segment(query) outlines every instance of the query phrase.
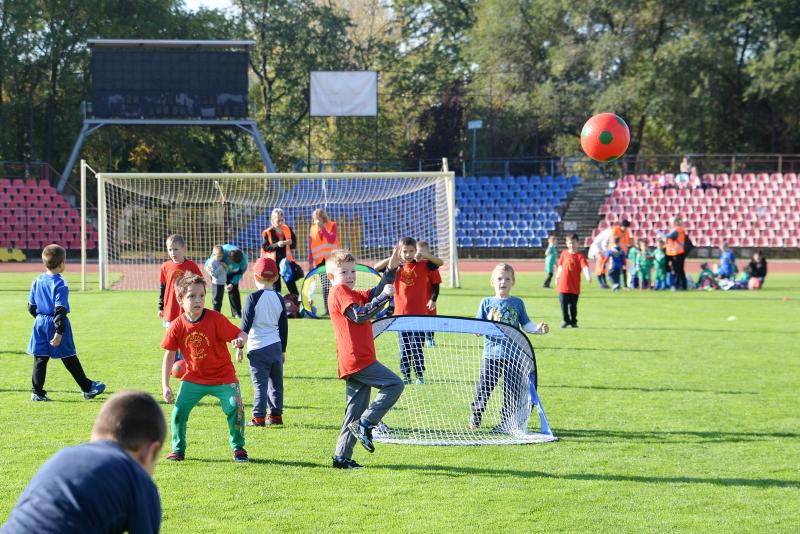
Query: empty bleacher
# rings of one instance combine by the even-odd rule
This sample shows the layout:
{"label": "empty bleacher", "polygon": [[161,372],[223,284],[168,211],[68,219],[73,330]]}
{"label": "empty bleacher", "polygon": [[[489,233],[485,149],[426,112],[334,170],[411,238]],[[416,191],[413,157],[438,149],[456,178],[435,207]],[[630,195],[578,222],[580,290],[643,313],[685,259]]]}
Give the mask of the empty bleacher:
{"label": "empty bleacher", "polygon": [[[80,212],[69,203],[49,182],[32,179],[15,179],[1,178],[0,183],[0,247],[6,248],[31,250],[40,249],[51,243],[58,243],[68,249],[80,249]],[[96,247],[97,233],[91,224],[87,224],[87,247],[92,250]]]}
{"label": "empty bleacher", "polygon": [[685,227],[696,247],[716,247],[724,238],[732,247],[761,248],[795,248],[800,246],[800,181],[795,173],[766,173],[730,174],[704,174],[704,181],[711,185],[706,189],[674,188],[662,189],[657,186],[657,176],[639,175],[628,175],[617,181],[615,188],[598,212],[604,217],[592,237],[618,220],[629,219],[634,234],[652,242],[657,238],[656,231],[669,230],[669,217],[679,213],[683,218]]}

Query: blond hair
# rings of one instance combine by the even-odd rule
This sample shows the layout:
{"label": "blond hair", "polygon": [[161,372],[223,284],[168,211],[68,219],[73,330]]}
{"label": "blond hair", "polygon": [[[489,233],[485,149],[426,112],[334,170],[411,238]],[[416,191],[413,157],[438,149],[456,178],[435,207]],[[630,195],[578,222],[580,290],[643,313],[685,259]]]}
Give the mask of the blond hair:
{"label": "blond hair", "polygon": [[44,247],[42,254],[42,260],[44,265],[47,269],[52,270],[64,263],[66,258],[66,252],[64,248],[57,244],[51,244]]}
{"label": "blond hair", "polygon": [[344,249],[335,249],[330,255],[327,259],[325,263],[331,263],[337,266],[340,266],[345,263],[355,263],[355,258],[348,250]]}
{"label": "blond hair", "polygon": [[499,263],[493,268],[492,273],[499,272],[497,271],[503,272],[507,272],[511,274],[511,279],[515,282],[515,272],[513,266],[507,263]]}
{"label": "blond hair", "polygon": [[325,223],[330,220],[327,214],[324,209],[320,208],[316,208],[312,213],[312,220],[314,219],[318,219],[323,223]]}
{"label": "blond hair", "polygon": [[217,254],[224,254],[224,251],[221,245],[215,245],[212,249],[212,254],[216,255]]}
{"label": "blond hair", "polygon": [[173,234],[168,236],[166,240],[166,245],[169,246],[172,244],[177,244],[185,248],[186,244],[185,238],[179,234]]}

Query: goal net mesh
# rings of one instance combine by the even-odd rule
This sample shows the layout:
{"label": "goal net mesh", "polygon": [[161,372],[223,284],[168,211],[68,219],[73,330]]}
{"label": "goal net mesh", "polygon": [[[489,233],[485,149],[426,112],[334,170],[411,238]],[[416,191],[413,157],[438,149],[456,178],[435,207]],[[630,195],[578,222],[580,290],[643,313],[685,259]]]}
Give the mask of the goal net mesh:
{"label": "goal net mesh", "polygon": [[[379,442],[430,445],[523,444],[555,441],[536,390],[536,365],[534,352],[528,338],[516,328],[500,323],[476,319],[436,316],[399,316],[379,319],[372,325],[378,357],[382,363],[406,379],[406,387],[400,399],[374,431],[374,438]],[[531,423],[532,409],[538,414],[538,425]]]}
{"label": "goal net mesh", "polygon": [[[294,257],[308,271],[309,243],[308,235],[313,211],[322,207],[336,223],[341,246],[350,250],[361,263],[370,263],[387,257],[400,237],[408,236],[427,241],[435,254],[447,261],[455,251],[451,242],[453,216],[453,173],[420,172],[414,173],[216,174],[149,174],[97,173],[100,202],[101,261],[106,275],[113,273],[116,289],[151,289],[158,286],[158,266],[166,259],[165,238],[171,234],[181,234],[187,239],[187,256],[199,264],[209,256],[214,245],[230,242],[242,249],[252,262],[260,255],[263,230],[270,226],[270,215],[273,208],[283,208],[287,225],[294,230],[297,240]],[[241,284],[248,289],[253,282],[248,275]]]}

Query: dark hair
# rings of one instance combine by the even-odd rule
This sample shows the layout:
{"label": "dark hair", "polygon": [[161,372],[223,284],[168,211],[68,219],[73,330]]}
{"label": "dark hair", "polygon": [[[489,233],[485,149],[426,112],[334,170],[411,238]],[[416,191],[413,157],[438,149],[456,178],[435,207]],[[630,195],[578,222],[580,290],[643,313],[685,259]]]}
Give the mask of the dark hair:
{"label": "dark hair", "polygon": [[56,244],[52,244],[45,246],[42,252],[42,261],[46,268],[51,270],[56,268],[65,262],[66,252],[64,248]]}
{"label": "dark hair", "polygon": [[579,237],[577,233],[573,233],[573,234],[567,236],[567,239],[577,242],[579,241]]}
{"label": "dark hair", "polygon": [[188,292],[190,287],[195,284],[201,284],[205,290],[206,286],[206,282],[205,278],[190,272],[187,272],[175,282],[175,286],[176,298],[180,301]]}
{"label": "dark hair", "polygon": [[621,222],[621,227],[630,227],[631,224],[629,220],[625,219],[624,218]]}
{"label": "dark hair", "polygon": [[95,420],[93,428],[93,433],[96,437],[112,439],[128,450],[137,450],[151,442],[164,443],[166,436],[166,422],[161,408],[152,396],[144,392],[138,391],[122,391],[111,396],[103,405]]}
{"label": "dark hair", "polygon": [[402,237],[399,241],[400,246],[411,246],[416,247],[417,243],[415,239],[411,237]]}
{"label": "dark hair", "polygon": [[240,263],[243,259],[243,255],[242,251],[238,249],[234,249],[229,253],[229,257],[232,261],[236,263]]}

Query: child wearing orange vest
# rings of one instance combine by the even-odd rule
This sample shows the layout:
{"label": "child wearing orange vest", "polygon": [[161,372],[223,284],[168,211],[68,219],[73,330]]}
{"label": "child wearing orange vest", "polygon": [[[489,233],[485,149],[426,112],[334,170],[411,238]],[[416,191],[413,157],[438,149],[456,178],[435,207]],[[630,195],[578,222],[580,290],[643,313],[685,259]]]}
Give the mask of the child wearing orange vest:
{"label": "child wearing orange vest", "polygon": [[[262,232],[262,247],[261,257],[265,257],[273,260],[279,267],[284,259],[290,262],[295,262],[291,249],[296,249],[297,240],[294,231],[286,224],[283,210],[279,208],[274,208],[271,214],[271,226]],[[300,295],[294,280],[286,280],[287,289],[291,295]],[[281,293],[281,277],[278,276],[273,286],[274,291],[279,294]]]}

